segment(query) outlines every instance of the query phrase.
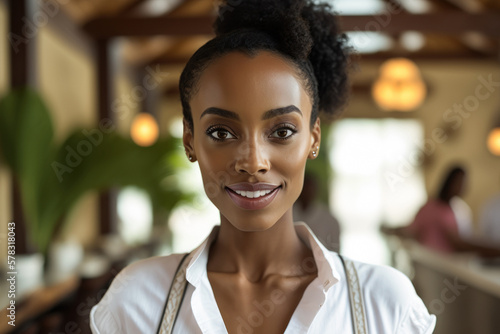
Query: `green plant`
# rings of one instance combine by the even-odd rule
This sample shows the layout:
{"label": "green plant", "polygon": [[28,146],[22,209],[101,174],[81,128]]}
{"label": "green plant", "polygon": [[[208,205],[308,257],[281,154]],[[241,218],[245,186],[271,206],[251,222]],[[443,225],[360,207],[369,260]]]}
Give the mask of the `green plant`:
{"label": "green plant", "polygon": [[318,182],[318,189],[317,200],[318,200],[326,205],[329,205],[330,182],[332,175],[332,170],[330,165],[329,156],[330,147],[327,139],[329,136],[331,125],[327,120],[322,120],[321,127],[321,135],[322,139],[320,153],[316,159],[312,160],[307,160],[306,168],[306,172],[313,174],[317,178]]}
{"label": "green plant", "polygon": [[184,166],[180,140],[171,137],[159,139],[153,146],[142,147],[112,131],[101,131],[97,129],[75,129],[61,144],[53,143],[54,132],[50,114],[42,99],[35,91],[28,89],[21,89],[10,92],[0,100],[0,155],[12,171],[19,184],[23,209],[25,216],[29,240],[41,253],[46,253],[50,242],[66,221],[65,217],[83,194],[91,190],[101,190],[114,186],[133,185],[144,189],[149,193],[155,213],[168,213],[179,201],[188,201],[194,196],[185,192],[181,188],[172,178],[178,169]]}

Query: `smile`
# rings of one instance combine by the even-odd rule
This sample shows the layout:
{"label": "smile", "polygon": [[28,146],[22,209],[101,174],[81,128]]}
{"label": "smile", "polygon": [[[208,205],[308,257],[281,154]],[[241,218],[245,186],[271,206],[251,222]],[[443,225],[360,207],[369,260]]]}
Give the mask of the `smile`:
{"label": "smile", "polygon": [[264,196],[270,193],[271,191],[272,190],[268,190],[254,191],[242,191],[236,190],[235,192],[239,195],[244,197],[251,198],[256,198]]}
{"label": "smile", "polygon": [[262,209],[269,205],[277,195],[281,188],[280,186],[272,190],[245,191],[239,190],[233,190],[226,187],[226,191],[234,203],[238,206],[244,209],[251,210],[257,210]]}

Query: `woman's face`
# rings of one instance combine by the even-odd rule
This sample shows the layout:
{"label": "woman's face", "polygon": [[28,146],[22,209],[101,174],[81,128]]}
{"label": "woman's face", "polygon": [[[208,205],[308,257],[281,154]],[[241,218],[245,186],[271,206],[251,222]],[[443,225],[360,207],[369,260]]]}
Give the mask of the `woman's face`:
{"label": "woman's face", "polygon": [[221,213],[221,220],[225,219],[241,231],[262,231],[272,226],[289,211],[301,192],[306,160],[314,157],[312,151],[318,152],[320,137],[319,118],[311,131],[310,122],[312,103],[293,67],[280,57],[269,52],[262,51],[252,58],[240,52],[232,52],[216,60],[205,69],[199,80],[199,89],[190,102],[194,128],[192,133],[184,123],[184,144],[188,154],[198,161],[207,195]]}

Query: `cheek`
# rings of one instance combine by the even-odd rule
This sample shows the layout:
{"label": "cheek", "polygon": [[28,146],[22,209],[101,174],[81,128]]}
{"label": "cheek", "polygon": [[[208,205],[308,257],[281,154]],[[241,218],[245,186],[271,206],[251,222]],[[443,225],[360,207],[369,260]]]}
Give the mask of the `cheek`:
{"label": "cheek", "polygon": [[230,160],[228,160],[231,155],[229,152],[205,143],[195,143],[195,148],[206,194],[210,198],[217,197],[224,190],[221,185],[230,183],[232,175],[231,176]]}
{"label": "cheek", "polygon": [[309,146],[307,138],[302,138],[293,145],[284,146],[276,152],[272,162],[273,169],[283,176],[289,187],[294,187],[297,183],[302,189],[302,180],[304,173],[305,167],[309,152]]}
{"label": "cheek", "polygon": [[302,148],[301,150],[289,150],[291,151],[285,150],[281,151],[277,154],[278,159],[274,159],[273,165],[275,169],[279,169],[282,174],[291,176],[296,175],[299,171],[304,169],[307,156]]}

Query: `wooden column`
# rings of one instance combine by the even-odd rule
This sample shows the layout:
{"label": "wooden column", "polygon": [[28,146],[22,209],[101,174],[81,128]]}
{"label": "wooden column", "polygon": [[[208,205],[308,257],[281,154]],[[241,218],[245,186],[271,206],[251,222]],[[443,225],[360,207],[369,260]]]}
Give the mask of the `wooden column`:
{"label": "wooden column", "polygon": [[[8,37],[10,42],[9,46],[10,66],[10,83],[11,89],[26,87],[36,88],[36,59],[35,54],[38,30],[32,28],[37,26],[26,23],[28,22],[32,23],[32,18],[36,8],[35,2],[31,0],[8,0],[9,20],[9,30]],[[16,176],[12,174],[12,220],[16,225],[16,253],[21,254],[28,253],[35,250],[27,238],[26,223],[21,200],[21,195],[18,181]]]}
{"label": "wooden column", "polygon": [[[109,40],[105,39],[96,39],[97,71],[98,103],[99,120],[106,118],[115,121],[115,118],[111,111],[112,93],[113,82],[112,81],[112,72],[109,49],[110,45]],[[101,192],[99,196],[99,211],[100,233],[103,234],[109,234],[117,231],[116,197],[117,191],[114,189],[109,189]]]}

